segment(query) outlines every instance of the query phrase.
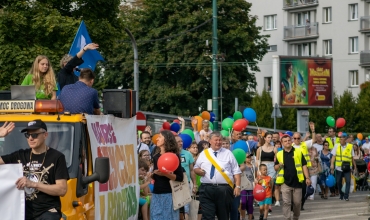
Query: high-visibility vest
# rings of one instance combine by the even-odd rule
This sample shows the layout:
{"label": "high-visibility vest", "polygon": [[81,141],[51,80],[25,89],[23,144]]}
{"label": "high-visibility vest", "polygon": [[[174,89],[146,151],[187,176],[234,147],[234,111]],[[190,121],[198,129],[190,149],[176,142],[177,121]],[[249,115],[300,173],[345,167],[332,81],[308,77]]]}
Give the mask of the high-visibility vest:
{"label": "high-visibility vest", "polygon": [[332,150],[334,148],[335,144],[339,144],[340,143],[340,139],[338,138],[334,138],[336,139],[334,144],[332,141],[332,138],[331,137],[327,137],[326,140],[329,144],[329,150]]}
{"label": "high-visibility vest", "polygon": [[[303,155],[306,160],[307,164],[307,168],[310,168],[312,166],[311,163],[310,155],[309,155],[307,146],[305,142],[301,142],[299,149],[301,149]],[[291,145],[294,146],[294,144]]]}
{"label": "high-visibility vest", "polygon": [[347,142],[346,147],[343,151],[341,148],[342,148],[340,144],[338,144],[336,152],[336,159],[335,166],[337,167],[341,167],[342,163],[342,161],[345,161],[350,162],[350,166],[352,166],[352,151],[353,145],[348,143]]}
{"label": "high-visibility vest", "polygon": [[[294,151],[294,161],[297,172],[298,179],[301,184],[304,180],[304,175],[303,173],[301,161],[302,161],[302,154],[301,149],[297,148],[295,148]],[[278,171],[278,172],[276,180],[276,183],[280,185],[284,183],[284,170],[283,168]],[[283,156],[284,150],[277,152],[277,159],[280,164],[284,164],[284,161]]]}

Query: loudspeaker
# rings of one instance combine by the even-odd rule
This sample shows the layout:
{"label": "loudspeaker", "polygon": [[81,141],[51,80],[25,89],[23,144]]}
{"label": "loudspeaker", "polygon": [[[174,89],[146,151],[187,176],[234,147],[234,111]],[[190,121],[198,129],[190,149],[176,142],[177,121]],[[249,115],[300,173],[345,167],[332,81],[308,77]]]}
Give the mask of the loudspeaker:
{"label": "loudspeaker", "polygon": [[11,100],[11,91],[0,91],[0,100]]}
{"label": "loudspeaker", "polygon": [[112,114],[117,117],[126,118],[130,118],[136,115],[136,91],[132,90],[122,89],[104,89],[103,92],[103,113],[106,114]]}

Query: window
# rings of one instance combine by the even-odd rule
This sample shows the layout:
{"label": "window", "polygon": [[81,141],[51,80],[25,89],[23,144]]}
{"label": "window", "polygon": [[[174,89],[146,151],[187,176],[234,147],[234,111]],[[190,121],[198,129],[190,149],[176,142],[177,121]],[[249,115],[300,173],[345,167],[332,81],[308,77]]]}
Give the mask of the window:
{"label": "window", "polygon": [[272,86],[271,88],[272,81],[272,77],[265,77],[264,80],[264,87],[267,92],[273,91],[272,90]]}
{"label": "window", "polygon": [[270,45],[267,47],[267,51],[269,52],[272,52],[277,51],[277,45]]}
{"label": "window", "polygon": [[306,20],[309,20],[310,22],[310,13],[308,12],[299,12],[301,13],[297,13],[297,26],[305,26],[306,24]]}
{"label": "window", "polygon": [[349,40],[350,53],[358,53],[358,37],[350,37]]}
{"label": "window", "polygon": [[332,21],[332,16],[331,18],[332,14],[332,8],[330,7],[326,7],[328,8],[323,8],[324,15],[323,18],[324,18],[323,22],[326,23],[331,23]]}
{"label": "window", "polygon": [[358,20],[358,4],[350,4],[349,7],[349,20]]}
{"label": "window", "polygon": [[366,73],[365,76],[365,81],[370,81],[370,73]]}
{"label": "window", "polygon": [[353,71],[349,71],[350,81],[350,87],[358,86],[359,85],[358,72],[357,70],[351,70]]}
{"label": "window", "polygon": [[297,44],[296,47],[296,55],[299,56],[311,56],[312,54],[311,43],[305,43],[301,44]]}
{"label": "window", "polygon": [[332,55],[332,40],[324,40],[324,55]]}
{"label": "window", "polygon": [[272,30],[277,29],[277,15],[267,15],[269,16],[265,16],[265,30]]}

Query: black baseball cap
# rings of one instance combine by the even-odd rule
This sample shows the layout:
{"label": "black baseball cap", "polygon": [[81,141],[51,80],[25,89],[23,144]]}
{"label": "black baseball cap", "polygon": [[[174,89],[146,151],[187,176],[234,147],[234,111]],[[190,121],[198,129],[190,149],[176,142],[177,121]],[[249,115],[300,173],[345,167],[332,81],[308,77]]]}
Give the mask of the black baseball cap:
{"label": "black baseball cap", "polygon": [[41,120],[40,119],[36,119],[36,120],[29,122],[28,121],[27,127],[21,130],[22,134],[23,133],[29,130],[36,130],[41,128],[45,130],[46,131],[47,131],[47,127],[45,123]]}

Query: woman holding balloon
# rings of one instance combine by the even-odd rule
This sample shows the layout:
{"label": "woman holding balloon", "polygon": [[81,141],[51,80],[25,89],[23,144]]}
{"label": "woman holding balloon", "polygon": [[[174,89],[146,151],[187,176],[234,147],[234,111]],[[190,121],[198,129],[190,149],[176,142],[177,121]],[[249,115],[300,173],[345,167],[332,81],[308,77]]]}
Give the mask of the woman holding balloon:
{"label": "woman holding balloon", "polygon": [[152,195],[151,205],[150,210],[150,215],[152,220],[161,220],[165,219],[174,220],[179,220],[179,210],[174,210],[173,207],[172,192],[169,180],[179,181],[183,181],[183,172],[182,168],[180,164],[179,151],[176,140],[172,132],[167,130],[162,130],[158,136],[157,141],[157,145],[160,149],[160,153],[155,154],[153,157],[154,170],[153,173],[154,185],[154,189]]}
{"label": "woman holding balloon", "polygon": [[[330,185],[326,184],[326,180],[330,174],[330,162],[333,156],[331,153],[331,151],[329,149],[329,143],[328,141],[324,141],[323,144],[323,150],[319,152],[318,153],[319,156],[321,161],[322,172],[319,178],[320,180],[320,184],[321,192],[323,192],[323,195],[320,197],[323,199],[328,199],[328,195],[329,187],[333,187],[335,183],[332,185]],[[331,195],[330,196],[330,197],[334,197],[335,195],[335,191],[333,190]]]}

